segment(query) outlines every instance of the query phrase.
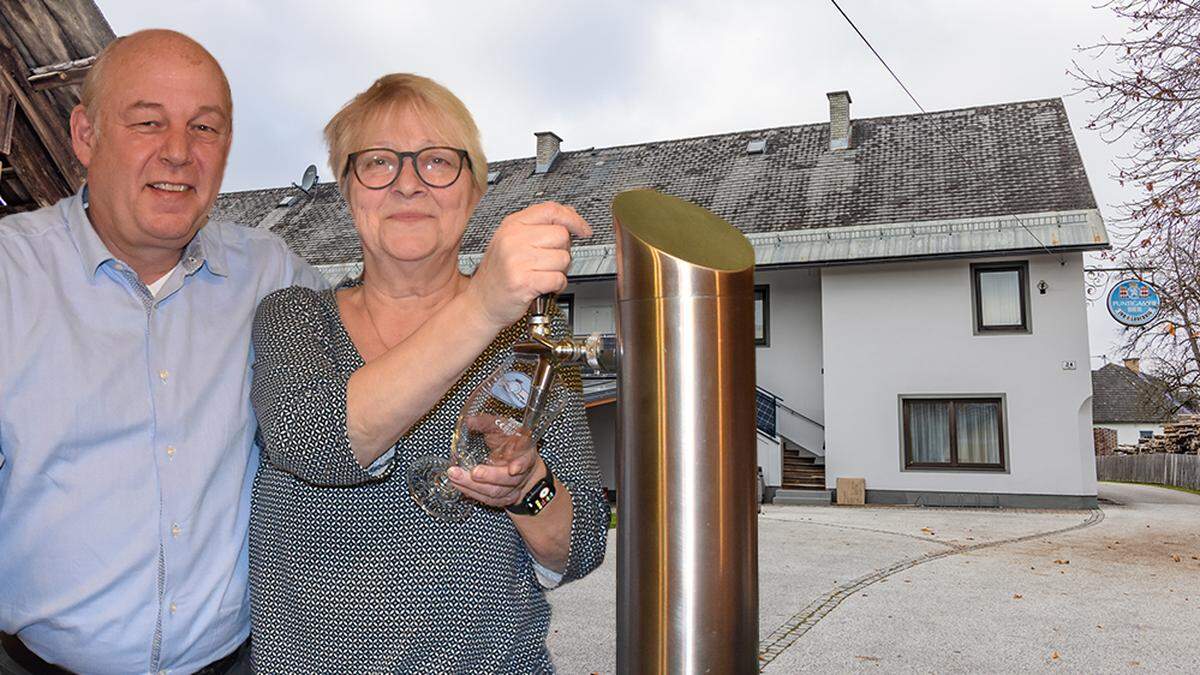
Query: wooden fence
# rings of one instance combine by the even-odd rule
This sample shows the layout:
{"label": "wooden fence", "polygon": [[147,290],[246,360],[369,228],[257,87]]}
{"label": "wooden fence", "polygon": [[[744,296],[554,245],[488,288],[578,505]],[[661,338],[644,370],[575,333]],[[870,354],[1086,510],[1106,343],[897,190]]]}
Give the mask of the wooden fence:
{"label": "wooden fence", "polygon": [[1125,481],[1162,484],[1200,490],[1200,456],[1179,454],[1157,453],[1137,455],[1113,455],[1096,457],[1097,476],[1099,480]]}

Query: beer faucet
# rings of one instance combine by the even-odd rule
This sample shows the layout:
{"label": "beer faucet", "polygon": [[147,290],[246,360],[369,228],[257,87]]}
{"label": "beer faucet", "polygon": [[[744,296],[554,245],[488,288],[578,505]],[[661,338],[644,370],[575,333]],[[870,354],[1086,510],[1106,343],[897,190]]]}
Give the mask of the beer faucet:
{"label": "beer faucet", "polygon": [[542,294],[535,299],[527,322],[530,340],[513,345],[513,349],[518,358],[537,360],[531,382],[523,423],[528,428],[532,429],[539,422],[557,374],[557,368],[560,364],[587,363],[593,370],[615,374],[617,365],[616,337],[593,334],[583,341],[570,336],[556,341],[551,335],[549,310],[556,294]]}

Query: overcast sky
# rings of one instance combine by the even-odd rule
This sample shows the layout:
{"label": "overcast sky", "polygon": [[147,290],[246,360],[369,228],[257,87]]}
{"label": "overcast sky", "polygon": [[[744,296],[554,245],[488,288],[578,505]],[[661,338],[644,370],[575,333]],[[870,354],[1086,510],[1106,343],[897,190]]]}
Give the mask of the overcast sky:
{"label": "overcast sky", "polygon": [[[828,120],[826,91],[850,90],[852,118],[916,112],[911,102],[828,0],[727,1],[499,1],[415,2],[210,0],[184,3],[155,0],[97,0],[117,35],[153,26],[185,31],[206,46],[226,68],[235,99],[235,139],[224,186],[226,191],[278,186],[299,180],[306,165],[317,164],[323,181],[330,179],[320,128],[342,104],[385,72],[407,71],[429,76],[452,88],[474,113],[491,160],[533,156],[535,131],[552,130],[564,139],[564,149],[599,147]],[[840,4],[928,111],[1063,95],[1094,192],[1109,221],[1123,192],[1109,176],[1116,151],[1083,126],[1093,111],[1066,73],[1080,46],[1123,34],[1125,26],[1087,0],[838,0]],[[1089,308],[1091,354],[1117,358],[1113,340],[1118,329],[1100,301]]]}

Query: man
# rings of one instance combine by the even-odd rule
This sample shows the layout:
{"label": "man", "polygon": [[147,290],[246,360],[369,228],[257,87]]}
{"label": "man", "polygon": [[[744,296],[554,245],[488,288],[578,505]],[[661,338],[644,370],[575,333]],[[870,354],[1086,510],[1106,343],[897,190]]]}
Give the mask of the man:
{"label": "man", "polygon": [[275,289],[295,284],[322,286],[322,279],[270,233],[207,219],[219,190],[231,140],[232,107],[228,82],[212,55],[186,36],[168,31],[143,31],[113,42],[95,64],[70,122],[73,146],[88,175],[82,192],[41,210],[0,220],[0,635],[0,673],[73,671],[90,673],[219,672],[246,667],[249,626],[246,537],[251,483],[258,458],[252,444],[256,425],[249,399],[251,321],[259,299]]}

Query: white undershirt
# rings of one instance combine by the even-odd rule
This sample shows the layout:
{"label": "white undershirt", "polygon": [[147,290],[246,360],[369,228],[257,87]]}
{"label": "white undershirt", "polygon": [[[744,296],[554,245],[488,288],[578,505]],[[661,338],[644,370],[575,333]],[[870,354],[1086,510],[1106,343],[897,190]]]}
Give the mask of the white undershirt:
{"label": "white undershirt", "polygon": [[152,296],[157,298],[166,281],[173,275],[178,266],[178,263],[177,265],[157,280],[146,285]]}

